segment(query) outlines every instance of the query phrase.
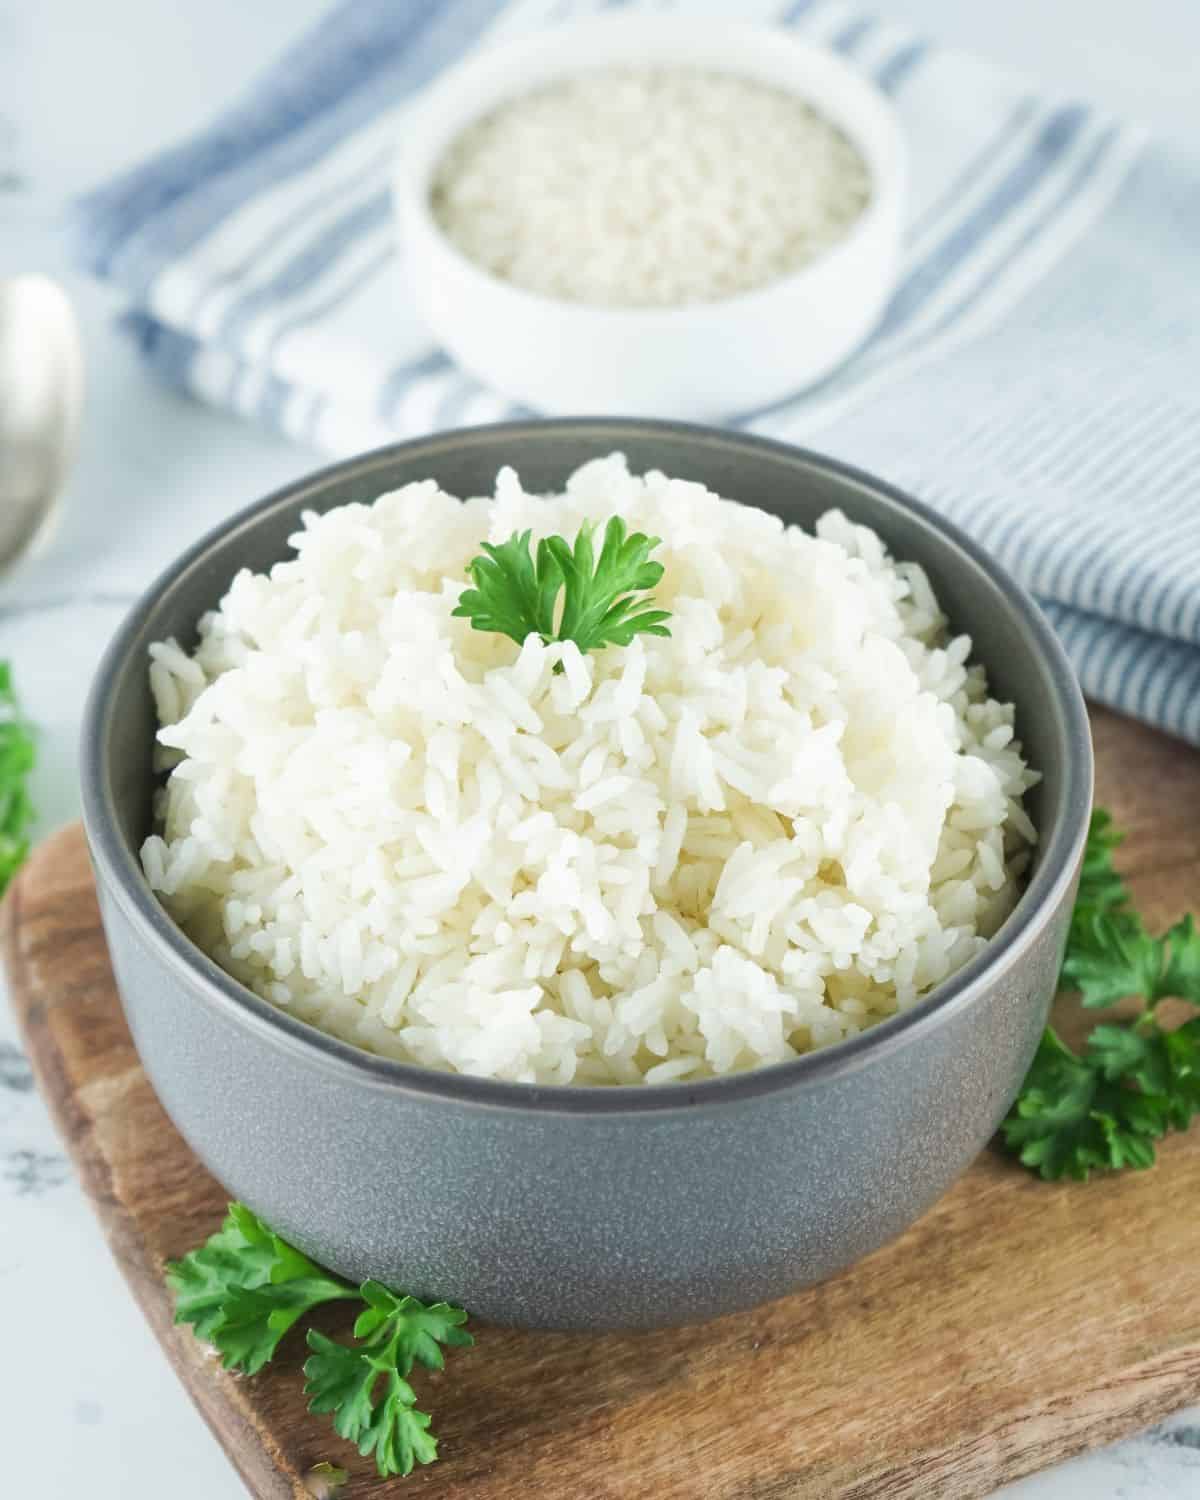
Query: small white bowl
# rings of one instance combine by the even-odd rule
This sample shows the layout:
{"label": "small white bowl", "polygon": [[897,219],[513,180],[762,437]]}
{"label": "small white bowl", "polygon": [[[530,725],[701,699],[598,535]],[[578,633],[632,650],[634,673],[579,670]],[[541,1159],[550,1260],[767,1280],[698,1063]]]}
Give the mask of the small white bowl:
{"label": "small white bowl", "polygon": [[[821,379],[845,358],[875,325],[893,285],[898,258],[906,175],[904,144],[892,109],[881,93],[832,53],[771,27],[626,14],[559,25],[537,35],[484,49],[441,75],[405,115],[395,192],[409,290],[436,341],[479,380],[541,412],[615,414],[717,420],[772,403]],[[873,183],[869,203],[843,239],[799,271],[734,297],[673,308],[616,308],[551,299],[504,282],[465,257],[438,228],[429,205],[432,179],[444,152],[463,129],[500,103],[550,81],[603,67],[647,65],[700,67],[742,75],[794,92],[842,128],[864,157]]]}

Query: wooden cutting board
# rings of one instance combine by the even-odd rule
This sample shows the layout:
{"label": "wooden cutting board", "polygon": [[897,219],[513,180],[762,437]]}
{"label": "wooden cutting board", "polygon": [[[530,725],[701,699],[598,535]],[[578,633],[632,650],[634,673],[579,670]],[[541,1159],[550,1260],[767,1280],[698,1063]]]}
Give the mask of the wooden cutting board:
{"label": "wooden cutting board", "polygon": [[[277,1362],[251,1381],[225,1374],[188,1330],[174,1328],[161,1268],[218,1227],[226,1197],[168,1123],[139,1065],[114,991],[81,830],[72,826],[42,845],[16,881],[4,907],[2,941],[14,999],[36,1074],[124,1274],[175,1368],[256,1498],[306,1497],[305,1473],[325,1459],[352,1472],[340,1500],[411,1494],[472,1500],[935,1500],[986,1495],[1003,1482],[1147,1424],[1200,1396],[1200,1127],[1165,1142],[1157,1168],[1078,1185],[1046,1186],[994,1150],[986,1152],[944,1199],[901,1239],[828,1283],[751,1312],[690,1329],[626,1336],[534,1335],[478,1326],[476,1349],[454,1354],[444,1374],[420,1373],[419,1388],[441,1440],[442,1461],[404,1481],[383,1481],[318,1417],[306,1413],[301,1390],[302,1338],[290,1335]],[[1109,714],[1095,714],[1100,799],[1131,833],[1120,861],[1154,927],[1200,905],[1200,754]]]}

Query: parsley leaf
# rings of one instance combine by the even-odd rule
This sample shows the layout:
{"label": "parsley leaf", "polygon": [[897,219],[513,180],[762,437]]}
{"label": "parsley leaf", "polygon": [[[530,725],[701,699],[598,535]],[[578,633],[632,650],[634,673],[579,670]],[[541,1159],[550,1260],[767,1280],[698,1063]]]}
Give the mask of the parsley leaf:
{"label": "parsley leaf", "polygon": [[1138,919],[1122,914],[1112,916],[1093,911],[1087,922],[1073,929],[1064,960],[1061,977],[1062,985],[1080,991],[1082,1005],[1091,1008],[1110,1006],[1129,996],[1156,997],[1163,965],[1162,945],[1146,933]]}
{"label": "parsley leaf", "polygon": [[462,1326],[467,1318],[463,1310],[446,1303],[427,1305],[412,1297],[394,1293],[378,1282],[368,1281],[361,1286],[360,1294],[369,1305],[356,1322],[354,1331],[356,1338],[369,1338],[395,1334],[397,1347],[409,1370],[415,1362],[433,1370],[445,1368],[440,1345],[465,1347],[473,1345],[474,1339]]}
{"label": "parsley leaf", "polygon": [[1200,1007],[1200,930],[1196,926],[1192,915],[1188,914],[1168,930],[1163,940],[1166,950],[1166,958],[1158,984],[1158,998],[1175,997]]}
{"label": "parsley leaf", "polygon": [[1196,1115],[1200,1113],[1200,1017],[1162,1035],[1162,1047],[1171,1087],[1167,1106],[1171,1125],[1176,1129],[1186,1129]]}
{"label": "parsley leaf", "polygon": [[1065,1176],[1085,1181],[1093,1171],[1153,1165],[1156,1141],[1171,1129],[1185,1129],[1200,1110],[1200,1017],[1170,1031],[1160,1026],[1154,1012],[1161,999],[1179,998],[1200,1006],[1200,932],[1189,914],[1158,939],[1147,933],[1111,857],[1121,840],[1106,813],[1097,811],[1093,818],[1062,969],[1062,985],[1076,989],[1086,1007],[1104,1007],[1136,995],[1144,1008],[1130,1023],[1095,1025],[1078,1054],[1048,1028],[1002,1131],[1004,1140],[1024,1164],[1051,1181]]}
{"label": "parsley leaf", "polygon": [[343,1345],[310,1328],[306,1337],[311,1354],[303,1366],[311,1411],[332,1413],[335,1430],[366,1455],[373,1452],[380,1475],[409,1474],[416,1463],[428,1464],[437,1458],[437,1440],[429,1430],[431,1418],[416,1407],[416,1395],[406,1379],[416,1364],[438,1371],[444,1367],[443,1347],[470,1346],[474,1338],[465,1330],[466,1312],[444,1303],[428,1305],[369,1280],[358,1287],[324,1270],[278,1236],[243,1204],[230,1204],[224,1224],[203,1246],[167,1266],[167,1279],[176,1297],[176,1322],[191,1324],[197,1334],[222,1352],[224,1365],[253,1375],[273,1357],[283,1336],[299,1319],[324,1302],[348,1299],[364,1303],[353,1329],[355,1344]]}
{"label": "parsley leaf", "polygon": [[1124,835],[1114,828],[1110,814],[1102,809],[1096,809],[1091,817],[1074,912],[1075,918],[1086,918],[1093,912],[1108,913],[1131,912],[1132,902],[1127,886],[1113,864],[1113,853],[1124,840]]}
{"label": "parsley leaf", "polygon": [[[416,1397],[406,1378],[416,1362],[438,1371],[445,1365],[440,1346],[468,1346],[474,1339],[461,1327],[467,1316],[462,1310],[443,1303],[427,1306],[413,1297],[397,1295],[377,1282],[367,1281],[360,1290],[367,1306],[355,1324],[356,1345],[345,1346],[312,1329],[307,1338],[312,1354],[305,1364],[306,1390],[313,1412],[333,1412],[335,1431],[358,1445],[362,1456],[374,1452],[379,1475],[409,1474],[415,1463],[427,1464],[437,1459],[437,1440],[429,1431],[430,1417],[416,1408]],[[382,1378],[382,1394],[375,1396]]]}
{"label": "parsley leaf", "polygon": [[474,630],[502,633],[521,645],[530,633],[539,633],[545,642],[554,637],[554,606],[562,582],[543,541],[538,544],[536,562],[530,553],[531,532],[527,530],[498,545],[482,543],[483,555],[475,557],[467,569],[476,587],[464,590],[452,615],[470,619]]}
{"label": "parsley leaf", "polygon": [[198,1336],[213,1344],[222,1353],[224,1366],[254,1374],[272,1358],[281,1339],[299,1318],[323,1302],[357,1297],[356,1287],[325,1272],[269,1230],[244,1204],[232,1204],[220,1231],[180,1261],[167,1264],[167,1280],[176,1298],[176,1322],[192,1324]]}
{"label": "parsley leaf", "polygon": [[235,1292],[227,1301],[223,1321],[211,1340],[222,1353],[224,1367],[241,1369],[248,1374],[255,1374],[273,1357],[280,1342],[297,1320],[322,1303],[353,1297],[354,1291],[329,1278],[315,1277],[268,1285],[262,1288]]}
{"label": "parsley leaf", "polygon": [[35,746],[32,731],[21,714],[12,683],[11,669],[7,663],[0,663],[0,893],[4,890],[29,851],[28,831],[35,815],[27,788],[27,779],[35,762]]}
{"label": "parsley leaf", "polygon": [[[374,1453],[380,1475],[409,1474],[416,1463],[427,1464],[437,1459],[437,1440],[429,1431],[430,1417],[415,1407],[415,1392],[385,1355],[342,1345],[311,1329],[307,1338],[313,1355],[305,1362],[306,1386],[312,1412],[332,1412],[334,1426],[339,1435],[356,1445],[363,1456]],[[381,1376],[385,1384],[377,1400],[374,1393]]]}
{"label": "parsley leaf", "polygon": [[[235,1291],[264,1285],[269,1279],[275,1253],[267,1237],[265,1244],[257,1232],[260,1223],[242,1204],[232,1204],[220,1230],[201,1246],[178,1261],[167,1262],[166,1278],[175,1298],[177,1323],[190,1323],[200,1338],[210,1341],[223,1320],[225,1305]],[[245,1228],[243,1219],[252,1221]]]}
{"label": "parsley leaf", "polygon": [[1143,1112],[1139,1095],[1108,1079],[1092,1060],[1077,1056],[1048,1028],[1014,1107],[1003,1127],[1005,1141],[1023,1163],[1049,1181],[1067,1177],[1085,1181],[1094,1169],[1150,1165],[1154,1158],[1149,1139],[1163,1134],[1163,1127]]}
{"label": "parsley leaf", "polygon": [[573,640],[582,653],[611,644],[628,645],[637,633],[668,636],[669,612],[653,608],[644,594],[660,582],[664,567],[648,558],[661,539],[638,532],[628,536],[622,519],[614,516],[608,521],[599,555],[594,555],[592,523],[583,522],[572,547],[561,535],[543,538],[531,554],[531,531],[515,534],[500,546],[482,542],[482,553],[467,566],[474,586],[463,592],[452,615],[470,619],[473,629],[504,634],[520,645],[534,632],[545,642]]}
{"label": "parsley leaf", "polygon": [[648,560],[648,554],[661,540],[638,532],[627,538],[624,524],[618,516],[608,521],[600,556],[593,562],[592,527],[586,523],[581,527],[572,550],[561,536],[546,538],[545,545],[564,582],[564,601],[558,639],[573,639],[583,652],[608,643],[627,645],[638,631],[667,637],[669,631],[662,622],[670,617],[667,611],[653,610],[635,598],[635,592],[653,589],[662,578],[663,565]]}

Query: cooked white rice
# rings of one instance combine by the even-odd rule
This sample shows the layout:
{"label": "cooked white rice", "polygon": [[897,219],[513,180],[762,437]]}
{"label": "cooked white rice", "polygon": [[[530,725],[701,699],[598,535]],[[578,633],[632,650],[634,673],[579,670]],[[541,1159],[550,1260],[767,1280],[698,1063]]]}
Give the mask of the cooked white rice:
{"label": "cooked white rice", "polygon": [[632,306],[672,306],[716,300],[758,287],[802,268],[844,236],[869,201],[871,176],[859,151],[839,128],[795,95],[755,79],[688,68],[600,69],[550,83],[501,105],[459,135],[436,170],[430,204],[441,229],[467,257],[502,279],[544,296],[587,303]]}
{"label": "cooked white rice", "polygon": [[[661,472],[635,478],[618,455],[579,468],[560,497],[527,496],[512,469],[498,475],[495,498],[457,501],[428,481],[303,520],[295,555],[265,576],[243,571],[201,627],[194,656],[169,640],[150,648],[166,783],[141,857],[150,884],[196,943],[263,998],[376,1053],[464,1073],[537,1083],[658,1083],[741,1071],[836,1042],[907,1006],[977,953],[1011,909],[1035,833],[1020,800],[1034,780],[1013,737],[1013,709],[990,700],[966,636],[951,637],[921,569],[889,558],[877,535],[831,510],[810,534]],[[573,538],[582,519],[614,515],[664,541],[654,554],[667,570],[654,598],[673,613],[670,635],[581,655],[573,644],[515,643],[451,616],[481,538],[499,542],[521,529]]]}

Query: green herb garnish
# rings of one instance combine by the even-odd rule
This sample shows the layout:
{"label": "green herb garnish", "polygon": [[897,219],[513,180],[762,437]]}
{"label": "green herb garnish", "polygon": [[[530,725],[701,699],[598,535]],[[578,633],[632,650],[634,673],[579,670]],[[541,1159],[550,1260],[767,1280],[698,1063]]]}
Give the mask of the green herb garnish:
{"label": "green herb garnish", "polygon": [[27,788],[27,779],[34,765],[35,747],[31,730],[21,715],[12,683],[10,666],[0,662],[0,893],[4,890],[29,851],[28,831],[35,815]]}
{"label": "green herb garnish", "polygon": [[355,1323],[354,1334],[359,1343],[348,1347],[310,1329],[306,1338],[312,1354],[303,1367],[312,1412],[332,1412],[335,1430],[365,1454],[374,1451],[380,1475],[409,1474],[415,1462],[429,1464],[437,1458],[437,1440],[429,1430],[431,1417],[415,1407],[416,1396],[406,1378],[416,1363],[438,1371],[445,1365],[440,1347],[472,1345],[473,1337],[460,1326],[467,1320],[465,1311],[444,1303],[427,1306],[414,1298],[395,1294],[377,1282],[366,1281],[359,1290],[367,1306]]}
{"label": "green herb garnish", "polygon": [[1156,1008],[1163,999],[1180,999],[1200,1007],[1200,932],[1189,914],[1156,939],[1147,932],[1111,859],[1121,840],[1107,813],[1098,810],[1093,817],[1061,975],[1061,986],[1079,991],[1083,1006],[1099,1009],[1131,997],[1141,998],[1142,1009],[1131,1021],[1096,1025],[1077,1054],[1048,1028],[1015,1103],[1002,1128],[1004,1140],[1024,1164],[1049,1180],[1068,1177],[1086,1181],[1092,1171],[1153,1165],[1156,1141],[1171,1129],[1185,1129],[1200,1109],[1200,1016],[1168,1031],[1158,1024]]}
{"label": "green herb garnish", "polygon": [[591,522],[582,524],[572,548],[562,536],[544,537],[530,554],[531,531],[515,534],[501,545],[481,544],[483,551],[467,567],[475,587],[463,591],[453,615],[470,619],[473,629],[504,634],[520,645],[534,632],[545,642],[572,640],[582,653],[611,644],[627,646],[637,633],[669,637],[668,611],[655,609],[644,594],[659,583],[664,567],[647,556],[662,540],[638,532],[628,537],[622,519],[613,516],[607,523],[599,556],[594,558]]}
{"label": "green herb garnish", "polygon": [[297,1321],[321,1304],[338,1300],[360,1301],[366,1305],[354,1325],[354,1343],[342,1344],[311,1328],[306,1332],[310,1356],[303,1366],[310,1411],[332,1413],[335,1431],[356,1445],[363,1456],[373,1453],[380,1476],[410,1473],[415,1463],[428,1464],[437,1458],[437,1440],[429,1430],[431,1417],[416,1408],[416,1394],[406,1380],[416,1363],[435,1370],[444,1367],[441,1346],[471,1346],[464,1310],[442,1303],[428,1305],[369,1280],[357,1286],[322,1269],[275,1234],[244,1204],[232,1203],[222,1228],[198,1249],[167,1266],[167,1280],[176,1300],[176,1322],[191,1324],[196,1334],[221,1352],[224,1367],[254,1375],[274,1356],[281,1340]]}
{"label": "green herb garnish", "polygon": [[316,1500],[334,1500],[349,1476],[346,1470],[324,1461],[315,1465],[304,1474],[303,1481],[306,1492]]}

